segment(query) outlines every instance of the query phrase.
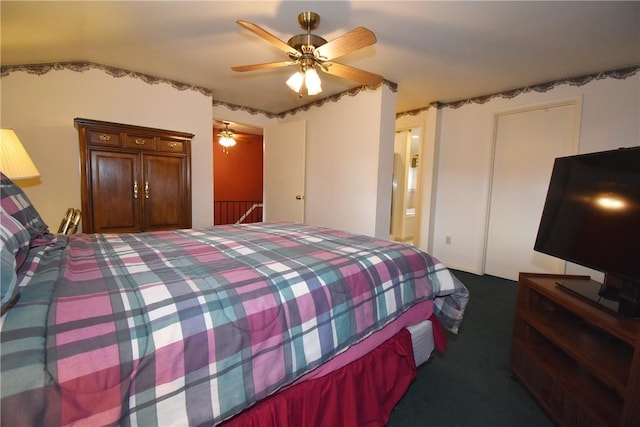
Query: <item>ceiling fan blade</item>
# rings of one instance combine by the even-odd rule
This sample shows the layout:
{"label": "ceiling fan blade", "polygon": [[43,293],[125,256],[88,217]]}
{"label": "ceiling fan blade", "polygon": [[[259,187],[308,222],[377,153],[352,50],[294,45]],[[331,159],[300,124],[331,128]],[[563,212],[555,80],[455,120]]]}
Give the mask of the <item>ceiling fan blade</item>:
{"label": "ceiling fan blade", "polygon": [[366,28],[362,27],[358,27],[351,31],[346,33],[339,37],[315,49],[323,61],[330,60],[339,57],[356,50],[375,44],[377,40],[375,34]]}
{"label": "ceiling fan blade", "polygon": [[333,62],[331,63],[324,63],[322,69],[329,74],[355,81],[365,85],[374,87],[379,85],[384,79],[382,76],[356,68]]}
{"label": "ceiling fan blade", "polygon": [[280,62],[276,62],[256,64],[230,67],[232,70],[238,72],[252,71],[256,70],[272,68],[284,67],[297,64],[293,61],[282,61]]}
{"label": "ceiling fan blade", "polygon": [[299,53],[292,47],[288,45],[288,44],[257,25],[243,20],[238,20],[237,23],[273,45],[288,54],[295,55]]}

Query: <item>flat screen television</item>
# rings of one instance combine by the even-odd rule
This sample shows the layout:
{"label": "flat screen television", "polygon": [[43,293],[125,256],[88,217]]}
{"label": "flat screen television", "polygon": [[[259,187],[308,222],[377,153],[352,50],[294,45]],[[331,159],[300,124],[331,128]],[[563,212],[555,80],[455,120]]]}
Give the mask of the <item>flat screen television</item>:
{"label": "flat screen television", "polygon": [[640,317],[640,146],[593,153],[562,157],[555,159],[547,195],[535,244],[534,250],[605,273],[605,282],[599,290],[599,296],[618,302],[618,312],[624,316]]}

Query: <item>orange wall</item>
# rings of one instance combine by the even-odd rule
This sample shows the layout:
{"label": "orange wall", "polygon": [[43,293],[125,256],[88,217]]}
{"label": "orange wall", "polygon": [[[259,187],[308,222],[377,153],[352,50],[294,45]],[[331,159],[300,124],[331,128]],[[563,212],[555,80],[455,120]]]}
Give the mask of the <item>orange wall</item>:
{"label": "orange wall", "polygon": [[213,129],[214,201],[241,201],[245,200],[252,201],[261,201],[263,193],[263,137],[259,135],[236,133],[236,145],[228,149],[228,153],[223,152],[223,147],[217,142],[220,129]]}

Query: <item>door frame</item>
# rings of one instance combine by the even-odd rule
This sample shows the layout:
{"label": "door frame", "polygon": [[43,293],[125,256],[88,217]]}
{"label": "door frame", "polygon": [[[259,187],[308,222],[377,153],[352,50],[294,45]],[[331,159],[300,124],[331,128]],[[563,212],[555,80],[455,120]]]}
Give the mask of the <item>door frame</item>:
{"label": "door frame", "polygon": [[[405,125],[400,127],[396,127],[394,131],[394,145],[395,143],[395,136],[400,132],[408,132],[410,136],[415,132],[418,136],[418,160],[420,164],[416,178],[417,184],[414,205],[415,203],[414,231],[412,240],[412,244],[417,247],[420,247],[422,228],[422,203],[424,195],[424,189],[423,180],[424,168],[426,164],[424,161],[425,127],[424,121],[417,121],[414,123]],[[390,236],[392,231],[393,211],[390,216]],[[430,171],[434,165],[428,164]],[[409,146],[407,152],[411,151]]]}

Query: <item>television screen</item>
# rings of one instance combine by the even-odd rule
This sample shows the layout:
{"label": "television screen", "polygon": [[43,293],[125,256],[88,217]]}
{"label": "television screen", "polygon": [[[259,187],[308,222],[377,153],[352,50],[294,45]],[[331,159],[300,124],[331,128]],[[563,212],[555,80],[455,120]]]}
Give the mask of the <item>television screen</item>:
{"label": "television screen", "polygon": [[555,160],[547,196],[535,244],[534,250],[632,281],[640,281],[640,146],[595,153],[563,157]]}

